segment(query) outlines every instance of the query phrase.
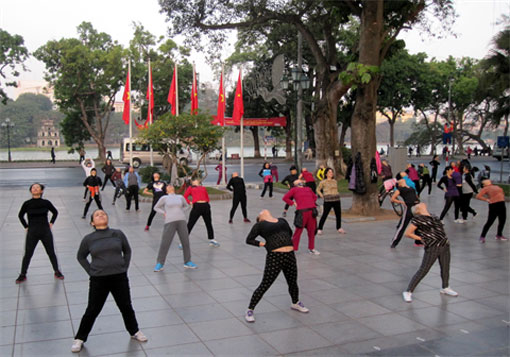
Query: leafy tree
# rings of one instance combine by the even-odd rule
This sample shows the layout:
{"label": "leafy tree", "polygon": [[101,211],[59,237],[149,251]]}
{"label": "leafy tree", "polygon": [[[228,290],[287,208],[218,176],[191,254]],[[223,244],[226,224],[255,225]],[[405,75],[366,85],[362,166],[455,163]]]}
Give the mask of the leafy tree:
{"label": "leafy tree", "polygon": [[140,132],[140,139],[150,145],[164,156],[164,165],[170,174],[172,163],[178,165],[177,153],[184,148],[199,152],[200,156],[192,176],[197,177],[201,166],[204,162],[207,154],[219,148],[219,140],[223,134],[223,128],[211,124],[212,115],[200,113],[196,115],[192,115],[189,113],[184,113],[177,116],[172,116],[169,112],[161,116],[159,120]]}
{"label": "leafy tree", "polygon": [[503,135],[507,136],[509,129],[510,105],[510,17],[504,15],[503,20],[505,25],[503,30],[496,34],[493,40],[493,47],[486,58],[482,62],[483,75],[482,79],[485,85],[485,91],[492,105],[491,114],[491,119],[494,124],[499,125],[502,121],[504,124],[504,130]]}
{"label": "leafy tree", "polygon": [[[370,68],[379,67],[400,31],[421,22],[425,22],[425,10],[441,20],[440,25],[448,26],[453,7],[451,0],[414,0],[400,1],[368,0],[310,1],[306,0],[288,1],[264,1],[238,0],[234,1],[214,0],[208,1],[170,0],[160,0],[160,6],[172,24],[170,32],[174,34],[184,34],[189,42],[199,43],[200,38],[205,35],[213,40],[211,47],[217,51],[217,47],[225,41],[226,32],[216,30],[239,29],[255,32],[264,37],[280,24],[285,24],[300,32],[315,60],[316,80],[316,88],[320,93],[314,114],[315,132],[317,147],[317,158],[320,163],[325,163],[338,169],[340,165],[338,142],[337,113],[339,100],[347,93],[353,83],[340,81],[337,75],[346,68],[346,63],[341,63],[342,57],[339,53],[356,52],[357,61],[365,72],[359,84],[352,123],[352,144],[354,151],[362,154],[364,171],[367,182],[368,195],[354,195],[352,211],[363,214],[372,214],[379,210],[376,185],[368,183],[370,161],[376,149],[375,126],[375,113],[377,102],[378,77]],[[343,25],[347,25],[353,16],[360,23],[358,47],[347,50],[337,43],[339,32]],[[331,73],[331,66],[335,66],[336,70]]]}
{"label": "leafy tree", "polygon": [[[122,59],[125,54],[125,50],[107,34],[94,29],[91,23],[84,22],[77,27],[78,38],[73,38],[49,41],[34,53],[35,57],[45,63],[46,67],[45,79],[54,87],[56,103],[65,117],[63,125],[67,145],[82,147],[86,137],[92,138],[97,143],[100,160],[105,160],[105,141],[116,95],[125,80],[125,71]],[[87,129],[77,134],[79,127]]]}
{"label": "leafy tree", "polygon": [[417,82],[421,79],[419,75],[420,69],[424,66],[425,54],[411,55],[404,49],[398,51],[392,56],[383,61],[381,68],[381,83],[378,92],[378,109],[382,115],[386,117],[390,126],[390,136],[389,140],[391,148],[395,145],[394,136],[394,125],[397,118],[402,115],[405,108],[410,106],[413,94],[418,84]]}
{"label": "leafy tree", "polygon": [[[19,73],[16,67],[20,66],[22,70],[27,70],[23,63],[29,56],[29,53],[27,49],[24,45],[24,40],[22,36],[18,35],[12,35],[0,28],[0,74],[2,81],[7,80],[8,75],[5,72],[6,68],[10,70],[10,75],[14,77],[18,77]],[[0,99],[3,104],[6,104],[8,98],[6,93],[3,88],[0,88]],[[16,81],[5,82],[5,86],[11,86],[16,87]]]}

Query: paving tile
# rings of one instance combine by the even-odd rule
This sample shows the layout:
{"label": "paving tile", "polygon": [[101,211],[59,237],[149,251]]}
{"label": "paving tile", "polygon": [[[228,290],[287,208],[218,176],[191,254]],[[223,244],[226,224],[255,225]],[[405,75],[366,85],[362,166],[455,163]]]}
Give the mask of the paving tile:
{"label": "paving tile", "polygon": [[15,339],[15,326],[11,325],[13,326],[2,326],[0,329],[0,345],[11,345],[14,343]]}
{"label": "paving tile", "polygon": [[208,305],[204,305],[189,307],[185,307],[175,308],[175,310],[180,317],[187,323],[199,322],[204,321],[209,321],[230,318],[234,316],[219,304],[210,304]]}
{"label": "paving tile", "polygon": [[36,341],[41,341],[53,339],[66,338],[73,338],[73,332],[70,320],[65,321],[47,322],[43,323],[33,324],[18,325],[16,331],[15,343],[20,343]]}
{"label": "paving tile", "polygon": [[337,322],[311,326],[312,329],[333,343],[340,344],[356,341],[360,341],[380,337],[382,334],[354,320],[348,320]]}
{"label": "paving tile", "polygon": [[388,336],[395,335],[415,330],[423,329],[425,326],[418,323],[410,319],[406,318],[394,313],[389,313],[391,314],[377,315],[373,316],[359,319],[358,321],[383,335]]}
{"label": "paving tile", "polygon": [[481,304],[474,301],[467,301],[465,302],[461,302],[457,304],[452,304],[445,307],[446,310],[454,313],[468,319],[474,320],[491,317],[492,316],[498,315],[501,313],[500,311],[486,306]]}
{"label": "paving tile", "polygon": [[150,349],[143,349],[148,357],[155,356],[153,357],[161,356],[213,356],[212,354],[203,343],[190,343],[188,344],[182,344],[174,346],[169,346],[160,348]]}
{"label": "paving tile", "polygon": [[37,323],[42,323],[47,322],[68,320],[70,319],[69,310],[67,306],[52,306],[48,307],[44,307],[33,309],[18,310],[17,323],[19,325]]}
{"label": "paving tile", "polygon": [[[73,340],[72,338],[64,338],[66,339],[61,339],[42,341],[21,343],[14,345],[14,356],[65,356],[71,354],[71,347]],[[7,355],[2,354],[3,357]]]}
{"label": "paving tile", "polygon": [[295,352],[311,350],[328,346],[334,344],[307,327],[300,328],[295,328],[276,331],[260,334],[260,337],[282,354],[286,354]]}
{"label": "paving tile", "polygon": [[237,317],[224,320],[218,320],[202,322],[192,323],[188,325],[199,338],[203,341],[227,338],[253,334],[253,331],[247,327],[244,318],[242,323]]}
{"label": "paving tile", "polygon": [[217,340],[206,341],[204,343],[214,356],[237,356],[248,355],[257,356],[255,355],[264,356],[275,356],[280,355],[277,350],[276,350],[259,336],[251,335],[249,336],[245,336],[235,337]]}
{"label": "paving tile", "polygon": [[435,306],[432,307],[429,307],[418,309],[409,310],[400,312],[400,316],[401,315],[426,326],[433,327],[437,327],[447,325],[459,324],[467,321],[467,319],[455,314]]}
{"label": "paving tile", "polygon": [[364,300],[360,301],[354,301],[331,305],[331,307],[354,319],[387,313],[391,311],[383,307],[370,301]]}
{"label": "paving tile", "polygon": [[[142,351],[142,344],[131,338],[126,331],[120,332],[110,333],[92,336],[91,335],[83,346],[82,350],[79,355],[82,356],[95,356],[113,354],[121,354],[123,355],[139,351]],[[68,351],[70,351],[70,347],[74,339],[70,338],[68,344]]]}

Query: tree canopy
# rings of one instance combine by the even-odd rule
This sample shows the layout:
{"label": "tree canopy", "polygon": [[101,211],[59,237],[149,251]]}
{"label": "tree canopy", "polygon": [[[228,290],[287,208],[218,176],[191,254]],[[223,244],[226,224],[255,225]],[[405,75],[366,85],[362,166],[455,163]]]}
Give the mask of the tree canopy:
{"label": "tree canopy", "polygon": [[22,36],[18,35],[12,35],[0,28],[0,74],[1,78],[0,87],[0,101],[6,105],[8,97],[7,94],[1,86],[3,85],[16,87],[16,81],[9,81],[2,83],[10,76],[5,72],[9,69],[11,77],[18,77],[19,73],[18,69],[26,70],[26,69],[23,63],[28,58],[29,54],[28,50],[24,45],[24,40]]}

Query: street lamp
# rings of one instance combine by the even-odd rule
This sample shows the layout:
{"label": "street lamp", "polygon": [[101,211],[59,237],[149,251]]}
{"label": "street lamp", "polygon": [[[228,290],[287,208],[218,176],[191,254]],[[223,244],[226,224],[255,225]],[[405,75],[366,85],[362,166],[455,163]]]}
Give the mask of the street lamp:
{"label": "street lamp", "polygon": [[1,125],[2,128],[6,128],[7,129],[7,133],[8,151],[8,162],[10,162],[12,161],[11,157],[10,142],[10,128],[14,127],[14,123],[11,123],[11,120],[8,118],[7,117]]}
{"label": "street lamp", "polygon": [[[291,69],[291,76],[294,90],[297,90],[297,109],[295,125],[295,163],[300,171],[302,168],[302,152],[301,148],[303,139],[302,124],[303,119],[302,114],[302,101],[303,89],[308,89],[310,85],[310,81],[302,69],[302,38],[301,33],[298,33],[298,64]],[[282,89],[288,89],[289,83],[289,78],[285,75],[281,81]]]}

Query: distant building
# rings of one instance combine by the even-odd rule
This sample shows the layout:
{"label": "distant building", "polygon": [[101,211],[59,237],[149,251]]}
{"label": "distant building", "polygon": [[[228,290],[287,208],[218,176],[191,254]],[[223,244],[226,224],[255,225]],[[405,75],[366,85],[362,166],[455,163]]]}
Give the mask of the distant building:
{"label": "distant building", "polygon": [[48,83],[44,81],[29,81],[23,80],[25,81],[18,81],[17,86],[14,90],[13,100],[16,100],[20,95],[28,93],[39,95],[43,95],[47,97],[54,103],[54,91],[52,87],[50,87]]}
{"label": "distant building", "polygon": [[45,119],[41,121],[41,127],[38,132],[37,141],[37,147],[59,147],[61,143],[59,130],[56,127],[52,119]]}

